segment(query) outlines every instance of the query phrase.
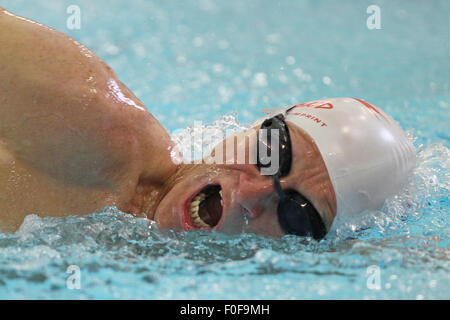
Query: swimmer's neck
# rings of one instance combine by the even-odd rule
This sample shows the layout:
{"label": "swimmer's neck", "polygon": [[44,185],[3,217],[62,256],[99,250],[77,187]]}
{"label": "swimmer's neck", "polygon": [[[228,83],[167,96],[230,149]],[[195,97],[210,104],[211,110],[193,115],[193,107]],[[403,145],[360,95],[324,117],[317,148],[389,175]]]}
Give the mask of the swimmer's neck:
{"label": "swimmer's neck", "polygon": [[155,213],[158,206],[164,198],[183,176],[185,172],[190,170],[193,166],[191,165],[180,164],[174,166],[173,170],[162,180],[155,182],[155,180],[142,178],[138,183],[135,191],[131,199],[122,206],[118,206],[118,209],[124,212],[130,213],[136,216],[140,216],[145,215],[145,217],[151,220],[154,220]]}

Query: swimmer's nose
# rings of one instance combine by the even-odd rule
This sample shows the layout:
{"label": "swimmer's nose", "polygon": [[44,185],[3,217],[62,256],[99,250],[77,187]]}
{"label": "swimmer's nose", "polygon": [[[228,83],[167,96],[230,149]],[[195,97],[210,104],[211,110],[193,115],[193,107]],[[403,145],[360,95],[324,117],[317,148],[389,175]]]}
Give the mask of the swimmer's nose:
{"label": "swimmer's nose", "polygon": [[269,206],[273,206],[274,198],[276,197],[276,193],[274,189],[272,180],[269,176],[253,175],[246,173],[241,173],[239,180],[239,186],[237,192],[237,200],[241,206],[245,208],[248,212],[250,217],[255,217],[264,211],[266,211]]}

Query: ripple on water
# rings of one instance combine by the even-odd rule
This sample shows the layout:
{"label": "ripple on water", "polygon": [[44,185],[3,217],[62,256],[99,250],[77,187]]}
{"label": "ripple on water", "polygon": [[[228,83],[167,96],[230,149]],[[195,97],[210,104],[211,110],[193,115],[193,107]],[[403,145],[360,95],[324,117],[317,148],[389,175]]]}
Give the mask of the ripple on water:
{"label": "ripple on water", "polygon": [[[170,298],[294,298],[448,298],[449,273],[450,269],[448,243],[449,228],[447,214],[449,182],[448,176],[449,150],[440,144],[432,144],[418,149],[418,163],[410,182],[402,193],[388,200],[381,210],[367,213],[359,217],[337,222],[325,240],[320,242],[287,235],[281,239],[271,239],[251,234],[229,235],[202,231],[180,232],[159,229],[157,225],[144,217],[137,218],[110,207],[87,216],[71,216],[63,218],[40,217],[29,214],[15,234],[0,234],[0,298]],[[82,288],[78,290],[67,290],[66,281],[70,275],[66,272],[69,265],[79,266],[82,276]],[[381,290],[368,290],[366,283],[368,266],[379,266],[381,274]],[[227,116],[211,126],[241,128],[232,116]],[[193,132],[188,128],[183,134],[189,135]]]}

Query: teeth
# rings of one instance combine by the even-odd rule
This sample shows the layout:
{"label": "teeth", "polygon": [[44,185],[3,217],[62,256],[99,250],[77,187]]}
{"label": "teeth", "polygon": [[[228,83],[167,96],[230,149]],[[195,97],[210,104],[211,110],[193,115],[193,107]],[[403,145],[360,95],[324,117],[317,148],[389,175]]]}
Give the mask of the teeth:
{"label": "teeth", "polygon": [[201,228],[206,228],[211,227],[211,226],[207,224],[200,218],[198,213],[200,204],[206,197],[205,193],[201,193],[194,197],[190,205],[190,215],[195,226]]}
{"label": "teeth", "polygon": [[[200,217],[199,214],[199,208],[202,201],[206,199],[206,194],[202,193],[199,193],[198,195],[193,198],[191,204],[190,203],[189,213],[192,221],[195,227],[202,228],[211,228],[211,226],[203,221]],[[223,208],[223,201],[222,199],[223,197],[221,189],[219,192],[220,198],[220,203]]]}

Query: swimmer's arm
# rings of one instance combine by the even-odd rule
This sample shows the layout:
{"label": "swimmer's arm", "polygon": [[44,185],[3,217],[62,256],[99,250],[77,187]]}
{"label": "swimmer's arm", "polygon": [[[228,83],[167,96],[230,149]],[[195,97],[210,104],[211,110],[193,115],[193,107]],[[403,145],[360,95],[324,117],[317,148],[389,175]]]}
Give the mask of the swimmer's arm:
{"label": "swimmer's arm", "polygon": [[112,69],[86,48],[72,39],[57,31],[9,13],[0,7],[0,142],[4,143],[18,157],[49,176],[67,183],[89,187],[109,188],[122,176],[130,177],[134,170],[137,175],[141,174],[143,158],[147,160],[147,171],[155,168],[160,164],[150,155],[168,152],[166,146],[161,146],[162,151],[150,141],[155,140],[162,145],[168,138],[159,124],[136,97],[118,80]]}

